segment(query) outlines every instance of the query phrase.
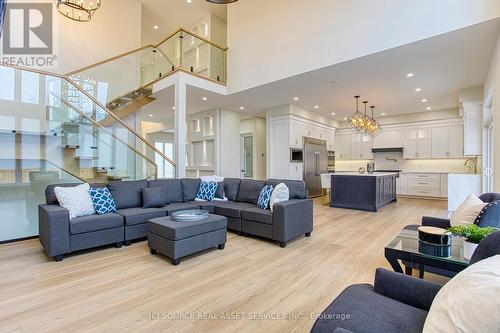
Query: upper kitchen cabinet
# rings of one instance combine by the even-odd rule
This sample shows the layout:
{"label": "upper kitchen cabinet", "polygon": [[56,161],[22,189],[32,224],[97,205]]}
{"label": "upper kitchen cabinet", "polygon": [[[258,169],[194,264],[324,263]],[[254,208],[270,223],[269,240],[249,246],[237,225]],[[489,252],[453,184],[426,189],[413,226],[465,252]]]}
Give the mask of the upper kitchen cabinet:
{"label": "upper kitchen cabinet", "polygon": [[335,156],[337,160],[350,160],[351,158],[352,150],[351,152],[352,142],[352,136],[349,132],[348,134],[340,134],[336,136],[335,141]]}
{"label": "upper kitchen cabinet", "polygon": [[403,155],[405,159],[424,158],[432,158],[432,142],[431,140],[432,132],[430,128],[421,128],[419,129],[407,129],[403,131],[403,140],[404,150]]}
{"label": "upper kitchen cabinet", "polygon": [[326,141],[327,145],[327,150],[335,150],[335,133],[332,131],[331,131],[327,133]]}
{"label": "upper kitchen cabinet", "polygon": [[305,125],[295,120],[290,120],[290,146],[293,147],[302,147],[303,145],[303,137],[307,135],[306,134],[308,131],[305,126]]}
{"label": "upper kitchen cabinet", "polygon": [[432,128],[432,158],[462,158],[464,154],[464,139],[463,126],[454,126],[450,127],[440,127]]}
{"label": "upper kitchen cabinet", "polygon": [[373,159],[372,148],[372,140],[371,136],[367,135],[357,134],[351,134],[352,139],[351,142],[352,143],[351,152],[351,159]]}
{"label": "upper kitchen cabinet", "polygon": [[464,133],[464,155],[469,156],[482,155],[482,137],[483,133],[482,124],[482,100],[477,101],[463,102]]}

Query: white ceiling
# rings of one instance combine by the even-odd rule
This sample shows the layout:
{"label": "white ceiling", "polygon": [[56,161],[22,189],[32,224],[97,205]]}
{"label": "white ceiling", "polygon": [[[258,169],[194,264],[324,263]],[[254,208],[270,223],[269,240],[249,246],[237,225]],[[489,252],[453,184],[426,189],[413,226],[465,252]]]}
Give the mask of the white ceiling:
{"label": "white ceiling", "polygon": [[[189,26],[211,13],[225,21],[227,16],[226,5],[217,5],[210,3],[205,0],[194,0],[190,3],[185,0],[142,0],[142,44],[144,45],[152,43],[155,44],[176,30],[180,27],[190,28]],[[152,27],[158,26],[157,31]]]}
{"label": "white ceiling", "polygon": [[[430,106],[433,111],[458,107],[458,94],[460,89],[482,85],[484,81],[500,28],[500,18],[487,22],[389,50],[275,82],[227,96],[212,94],[200,89],[191,87],[188,91],[188,106],[191,113],[217,107],[238,111],[240,106],[245,106],[244,112],[250,115],[261,114],[264,109],[285,104],[295,104],[305,109],[317,112],[341,121],[353,112],[355,106],[353,96],[357,94],[361,95],[360,101],[365,99],[376,106],[376,115],[380,116],[382,112],[392,116],[408,113],[427,112],[426,107]],[[406,73],[414,73],[413,78],[407,78]],[[299,101],[292,100],[295,96],[300,97]],[[203,96],[208,97],[207,101],[201,100]],[[415,88],[421,88],[421,92],[416,92]],[[427,99],[426,103],[420,102],[423,98]],[[320,109],[314,109],[315,104]],[[336,115],[331,117],[333,111]]]}

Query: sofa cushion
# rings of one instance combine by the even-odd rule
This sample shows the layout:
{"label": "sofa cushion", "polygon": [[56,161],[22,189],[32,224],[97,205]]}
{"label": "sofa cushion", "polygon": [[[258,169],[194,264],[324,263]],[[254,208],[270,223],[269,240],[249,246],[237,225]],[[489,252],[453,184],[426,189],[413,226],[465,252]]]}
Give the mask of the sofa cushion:
{"label": "sofa cushion", "polygon": [[[73,187],[83,184],[81,183],[63,183],[59,184],[54,184],[48,185],[45,189],[46,203],[50,205],[58,205],[59,203],[55,194],[54,189],[56,187]],[[90,184],[90,187],[97,188],[101,188],[106,186],[105,184],[101,184],[98,183],[94,184]]]}
{"label": "sofa cushion", "polygon": [[200,202],[192,201],[190,202],[180,203],[170,204],[166,207],[167,215],[170,215],[175,212],[183,210],[187,210],[200,209]]}
{"label": "sofa cushion", "polygon": [[255,207],[251,208],[246,208],[242,210],[241,211],[241,215],[242,219],[252,221],[254,221],[267,224],[272,224],[272,214],[270,210],[265,210],[258,207]]}
{"label": "sofa cushion", "polygon": [[241,212],[243,209],[250,208],[256,208],[256,205],[251,204],[242,202],[233,202],[230,201],[226,202],[220,202],[214,205],[214,210],[215,214],[230,217],[241,219]]}
{"label": "sofa cushion", "polygon": [[305,199],[307,196],[307,192],[306,188],[305,183],[304,181],[290,180],[269,179],[266,181],[266,185],[272,185],[274,189],[274,187],[280,183],[284,183],[288,187],[289,191],[289,196],[290,200],[295,199]]}
{"label": "sofa cushion", "polygon": [[90,190],[90,195],[92,199],[94,207],[95,207],[96,213],[100,215],[108,213],[116,213],[116,205],[112,196],[108,188],[104,187],[105,188],[95,188],[91,187]]}
{"label": "sofa cushion", "polygon": [[216,182],[208,181],[201,181],[196,197],[196,199],[207,201],[211,201],[214,199],[218,185]]}
{"label": "sofa cushion", "polygon": [[244,202],[256,205],[261,191],[265,184],[265,181],[254,180],[248,179],[243,179],[240,184],[238,193],[237,202]]}
{"label": "sofa cushion", "polygon": [[61,206],[69,211],[69,219],[71,220],[77,217],[83,216],[92,215],[96,213],[92,199],[89,192],[90,190],[89,184],[85,183],[72,187],[55,187],[54,190],[58,201]]}
{"label": "sofa cushion", "polygon": [[125,221],[125,225],[135,225],[145,223],[149,220],[154,218],[166,216],[167,215],[165,207],[159,208],[147,208],[136,207],[132,208],[121,209],[117,211],[118,214],[124,217]]}
{"label": "sofa cushion", "polygon": [[[396,333],[404,332],[409,333],[417,332],[421,333],[427,313],[427,311],[416,308],[379,294],[373,291],[373,287],[369,285],[360,284],[350,286],[341,293],[323,312],[321,317],[317,320],[310,332],[316,333],[323,332],[332,332],[338,327],[355,332],[373,332]],[[349,318],[344,316],[349,315]]]}
{"label": "sofa cushion", "polygon": [[95,214],[86,216],[78,217],[74,219],[69,222],[70,232],[72,235],[84,233],[121,227],[124,225],[124,218],[118,214],[114,213],[105,213],[107,214],[99,215]]}
{"label": "sofa cushion", "polygon": [[141,191],[143,203],[143,208],[160,208],[165,206],[165,201],[163,195],[164,189],[161,187],[149,187],[147,188],[141,188]]}
{"label": "sofa cushion", "polygon": [[107,186],[111,193],[114,199],[117,209],[122,209],[134,207],[142,207],[142,201],[141,188],[148,186],[147,180],[139,180],[137,181],[115,181],[109,182]]}
{"label": "sofa cushion", "polygon": [[163,199],[165,204],[174,203],[180,203],[184,201],[183,196],[181,180],[179,179],[162,179],[158,180],[150,180],[148,183],[149,187],[163,187]]}
{"label": "sofa cushion", "polygon": [[222,199],[226,198],[225,197],[224,190],[224,182],[217,182],[217,189],[215,194],[215,198]]}
{"label": "sofa cushion", "polygon": [[200,184],[201,180],[198,178],[183,178],[182,180],[181,178],[182,190],[184,202],[193,201],[196,197]]}
{"label": "sofa cushion", "polygon": [[497,317],[500,312],[500,304],[498,300],[500,296],[500,254],[472,264],[459,273],[444,285],[437,294],[432,303],[425,323],[423,332],[428,333],[465,332],[477,333],[490,332],[500,332],[500,322]]}
{"label": "sofa cushion", "polygon": [[239,187],[240,185],[241,179],[237,178],[225,178],[224,181],[224,188],[225,196],[231,201],[236,201],[238,196]]}

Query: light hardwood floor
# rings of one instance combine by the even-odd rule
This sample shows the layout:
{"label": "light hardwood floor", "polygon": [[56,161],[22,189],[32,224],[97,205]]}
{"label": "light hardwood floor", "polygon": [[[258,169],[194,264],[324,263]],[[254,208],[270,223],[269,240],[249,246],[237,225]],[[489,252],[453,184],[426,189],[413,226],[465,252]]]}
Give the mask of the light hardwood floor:
{"label": "light hardwood floor", "polygon": [[[225,250],[210,250],[183,260],[179,266],[172,266],[167,258],[157,255],[150,255],[145,241],[118,249],[112,247],[71,256],[58,263],[52,261],[45,256],[37,240],[0,245],[0,332],[282,332],[308,332],[314,323],[310,313],[319,313],[347,286],[354,283],[372,283],[376,267],[390,268],[383,255],[384,246],[407,224],[419,224],[421,215],[443,216],[446,206],[445,201],[404,199],[383,209],[378,214],[329,208],[320,204],[320,200],[316,198],[314,208],[314,230],[310,239],[302,237],[292,242],[284,249],[272,242],[250,237],[246,238],[229,233]],[[254,319],[260,315],[279,316],[293,312],[295,319]],[[214,320],[220,316],[242,316],[241,320]],[[207,318],[169,319],[202,314]]]}

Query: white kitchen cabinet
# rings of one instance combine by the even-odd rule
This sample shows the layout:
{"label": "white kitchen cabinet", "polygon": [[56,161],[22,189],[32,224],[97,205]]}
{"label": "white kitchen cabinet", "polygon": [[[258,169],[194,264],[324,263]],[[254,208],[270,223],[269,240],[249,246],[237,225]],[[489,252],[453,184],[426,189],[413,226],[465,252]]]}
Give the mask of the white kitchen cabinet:
{"label": "white kitchen cabinet", "polygon": [[449,148],[450,156],[448,157],[457,158],[462,158],[464,155],[464,127],[462,126],[452,126],[454,127],[449,127]]}
{"label": "white kitchen cabinet", "polygon": [[432,154],[432,142],[431,140],[432,132],[430,128],[424,128],[422,129],[410,129],[404,130],[403,137],[403,142],[404,150],[403,154],[405,159],[426,158],[431,158]]}
{"label": "white kitchen cabinet", "polygon": [[303,136],[305,136],[306,129],[304,125],[296,121],[291,120],[290,125],[290,146],[293,147],[299,147],[299,148],[303,146]]}
{"label": "white kitchen cabinet", "polygon": [[335,150],[335,132],[333,131],[328,131],[327,133],[326,142],[327,146],[327,150]]}
{"label": "white kitchen cabinet", "polygon": [[373,139],[373,143],[372,148],[398,148],[403,147],[402,132],[401,130],[389,130],[387,131],[383,131]]}
{"label": "white kitchen cabinet", "polygon": [[303,164],[299,163],[291,163],[290,166],[290,179],[295,180],[303,180]]}
{"label": "white kitchen cabinet", "polygon": [[482,113],[482,100],[472,101],[463,102],[464,133],[464,155],[469,156],[482,155],[482,138],[483,134]]}
{"label": "white kitchen cabinet", "polygon": [[409,173],[408,176],[408,185],[407,194],[412,196],[433,197],[441,197],[441,174],[437,173]]}
{"label": "white kitchen cabinet", "polygon": [[432,135],[431,139],[432,145],[432,158],[456,158],[463,157],[463,126],[454,126],[452,127],[440,127],[432,128]]}
{"label": "white kitchen cabinet", "polygon": [[352,135],[350,134],[344,134],[336,136],[335,141],[335,149],[336,153],[335,156],[337,160],[349,160],[351,159]]}
{"label": "white kitchen cabinet", "polygon": [[396,191],[397,195],[406,195],[407,193],[407,174],[400,173],[398,178],[396,178]]}
{"label": "white kitchen cabinet", "polygon": [[359,159],[363,160],[364,159],[373,159],[372,148],[372,138],[368,135],[352,134],[352,138],[351,143],[352,144],[351,151],[351,158],[354,160]]}
{"label": "white kitchen cabinet", "polygon": [[448,196],[448,174],[441,174],[440,177],[440,193],[442,198],[447,198]]}

